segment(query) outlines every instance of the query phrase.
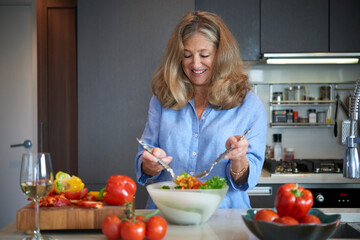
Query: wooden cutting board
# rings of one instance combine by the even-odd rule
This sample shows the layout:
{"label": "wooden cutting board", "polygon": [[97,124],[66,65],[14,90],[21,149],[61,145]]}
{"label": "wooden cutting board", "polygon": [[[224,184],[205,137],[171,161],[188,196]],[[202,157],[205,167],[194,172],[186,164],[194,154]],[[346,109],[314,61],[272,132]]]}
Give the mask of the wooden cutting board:
{"label": "wooden cutting board", "polygon": [[[71,205],[72,206],[60,207],[40,207],[40,215],[39,224],[41,230],[55,230],[78,229],[101,229],[102,222],[107,216],[111,215],[115,215],[121,218],[125,217],[124,210],[126,206],[114,206],[104,205],[104,208],[99,209],[87,208]],[[17,217],[16,221],[18,230],[33,230],[35,225],[35,209],[32,202],[21,209],[17,211]],[[131,206],[134,206],[134,200]]]}

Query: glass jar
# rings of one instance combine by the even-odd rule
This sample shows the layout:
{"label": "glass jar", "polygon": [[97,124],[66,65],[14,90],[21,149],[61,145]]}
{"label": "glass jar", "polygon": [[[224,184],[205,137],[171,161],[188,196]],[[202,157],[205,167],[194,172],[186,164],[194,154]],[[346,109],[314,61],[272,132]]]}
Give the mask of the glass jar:
{"label": "glass jar", "polygon": [[320,89],[320,100],[330,100],[330,86],[321,86]]}
{"label": "glass jar", "polygon": [[294,97],[294,92],[292,87],[289,87],[285,89],[285,100],[291,100],[289,101],[294,100],[295,100]]}
{"label": "glass jar", "polygon": [[316,110],[314,109],[309,109],[308,111],[308,115],[309,123],[316,123],[317,121]]}
{"label": "glass jar", "polygon": [[285,148],[284,151],[284,160],[286,161],[290,161],[294,159],[294,149],[292,148]]}
{"label": "glass jar", "polygon": [[274,92],[273,95],[273,101],[278,101],[279,102],[283,100],[283,93],[281,92]]}
{"label": "glass jar", "polygon": [[301,97],[301,86],[299,85],[297,86],[293,86],[294,96],[294,100],[298,101],[302,100]]}

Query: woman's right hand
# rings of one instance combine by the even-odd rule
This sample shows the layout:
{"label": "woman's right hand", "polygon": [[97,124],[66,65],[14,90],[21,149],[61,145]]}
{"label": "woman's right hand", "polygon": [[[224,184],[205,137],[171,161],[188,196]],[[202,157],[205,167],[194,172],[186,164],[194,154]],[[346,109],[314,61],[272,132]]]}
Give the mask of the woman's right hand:
{"label": "woman's right hand", "polygon": [[142,171],[146,174],[152,176],[154,176],[160,173],[164,168],[157,162],[156,157],[159,157],[164,163],[168,164],[172,161],[172,157],[170,156],[166,156],[166,154],[164,150],[160,148],[152,148],[152,154],[147,151],[144,150],[142,154]]}

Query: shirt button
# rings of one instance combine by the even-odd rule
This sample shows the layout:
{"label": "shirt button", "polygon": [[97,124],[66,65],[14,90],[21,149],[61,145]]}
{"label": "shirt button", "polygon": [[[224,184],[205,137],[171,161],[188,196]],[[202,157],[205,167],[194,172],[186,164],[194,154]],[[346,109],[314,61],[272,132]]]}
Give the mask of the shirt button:
{"label": "shirt button", "polygon": [[198,154],[195,152],[193,152],[192,155],[195,156]]}
{"label": "shirt button", "polygon": [[197,138],[198,136],[197,132],[196,134],[195,132],[194,137]]}
{"label": "shirt button", "polygon": [[194,172],[190,172],[190,175],[193,176],[194,174]]}
{"label": "shirt button", "polygon": [[206,118],[203,116],[200,118],[204,120]]}

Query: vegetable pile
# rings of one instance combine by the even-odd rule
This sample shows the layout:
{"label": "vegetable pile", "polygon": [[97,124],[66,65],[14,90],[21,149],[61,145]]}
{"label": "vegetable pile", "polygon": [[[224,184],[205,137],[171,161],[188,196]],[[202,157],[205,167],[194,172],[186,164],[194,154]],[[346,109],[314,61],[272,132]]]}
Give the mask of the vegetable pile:
{"label": "vegetable pile", "polygon": [[49,194],[40,200],[39,205],[41,207],[59,207],[68,206],[73,204],[80,207],[99,208],[103,208],[103,203],[96,198],[94,192],[88,192],[88,188],[83,187],[86,186],[79,177],[75,176],[71,176],[64,172],[60,171],[56,174],[54,182],[53,187]]}
{"label": "vegetable pile", "polygon": [[154,212],[144,215],[135,213],[130,210],[132,204],[126,204],[127,210],[125,210],[126,216],[125,218],[121,219],[114,215],[107,216],[104,220],[102,224],[102,232],[108,239],[113,240],[121,239],[126,240],[141,240],[145,238],[145,237],[150,240],[158,240],[164,238],[166,234],[168,225],[166,220],[163,217],[156,215],[159,210],[155,210]]}
{"label": "vegetable pile", "polygon": [[321,224],[320,219],[314,215],[308,214],[313,205],[313,196],[310,190],[304,188],[292,183],[288,183],[281,186],[278,190],[275,200],[275,205],[276,211],[269,209],[262,209],[258,211],[254,217],[254,220],[259,221],[267,221],[274,222],[287,225],[295,225],[304,223],[309,224]]}
{"label": "vegetable pile", "polygon": [[[185,172],[184,171],[181,175],[176,178],[174,182],[179,186],[174,187],[176,188],[174,189],[222,189],[226,184],[226,179],[218,176],[215,176],[203,183],[198,179]],[[170,187],[168,186],[163,186],[162,189],[170,189]]]}
{"label": "vegetable pile", "polygon": [[123,205],[133,200],[136,190],[136,185],[133,179],[127,176],[121,175],[114,175],[109,177],[105,188],[100,191],[88,191],[88,189],[79,177],[70,175],[60,170],[56,175],[52,189],[49,194],[40,200],[39,207],[60,207],[72,205],[72,204],[77,206],[91,208],[104,208],[104,203],[110,205]]}

